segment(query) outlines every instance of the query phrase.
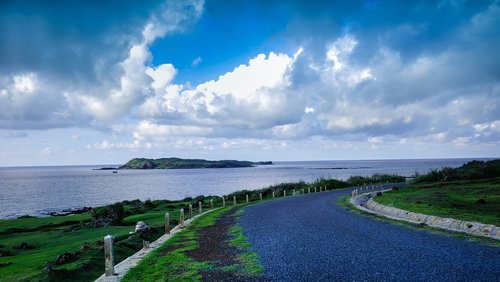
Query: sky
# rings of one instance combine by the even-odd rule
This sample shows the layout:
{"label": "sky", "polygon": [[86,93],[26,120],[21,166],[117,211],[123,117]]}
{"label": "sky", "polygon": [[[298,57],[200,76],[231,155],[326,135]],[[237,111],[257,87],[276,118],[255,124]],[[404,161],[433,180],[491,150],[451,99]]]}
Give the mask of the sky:
{"label": "sky", "polygon": [[87,164],[121,164],[135,157],[159,158],[164,157],[282,161],[293,160],[342,160],[500,157],[500,2],[475,0],[401,1],[356,0],[350,1],[209,0],[165,1],[83,1],[1,0],[0,5],[0,166],[74,165]]}

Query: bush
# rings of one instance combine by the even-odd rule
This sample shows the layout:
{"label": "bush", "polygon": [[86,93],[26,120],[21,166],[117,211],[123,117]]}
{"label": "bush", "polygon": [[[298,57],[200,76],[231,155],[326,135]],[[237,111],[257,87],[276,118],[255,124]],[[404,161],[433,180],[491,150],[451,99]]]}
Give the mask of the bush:
{"label": "bush", "polygon": [[121,224],[125,215],[125,210],[122,203],[116,203],[116,204],[95,208],[91,210],[91,224],[93,227],[97,227],[113,225],[117,225]]}
{"label": "bush", "polygon": [[345,181],[343,181],[335,179],[329,179],[322,178],[318,179],[312,183],[311,182],[312,187],[319,187],[317,186],[325,187],[329,190],[337,189],[341,188],[345,188],[350,186],[350,184]]}
{"label": "bush", "polygon": [[433,182],[445,182],[461,180],[473,180],[486,179],[500,177],[500,160],[486,161],[488,162],[480,161],[473,161],[469,162],[458,168],[445,167],[439,170],[435,169],[426,174],[418,176],[414,179],[414,183]]}
{"label": "bush", "polygon": [[346,182],[351,186],[359,186],[372,183],[374,184],[385,183],[392,183],[405,182],[406,179],[403,177],[398,175],[382,174],[374,174],[373,176],[369,177],[354,176],[349,178]]}

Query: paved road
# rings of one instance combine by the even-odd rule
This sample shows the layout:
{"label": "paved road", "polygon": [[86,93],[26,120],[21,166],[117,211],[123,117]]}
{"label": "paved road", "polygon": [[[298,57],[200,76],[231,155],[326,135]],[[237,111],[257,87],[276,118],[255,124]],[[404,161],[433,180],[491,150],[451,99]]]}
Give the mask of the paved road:
{"label": "paved road", "polygon": [[492,247],[449,236],[435,234],[414,228],[403,227],[372,219],[349,211],[335,204],[336,199],[351,192],[349,190],[325,192],[301,196],[293,196],[248,207],[241,218],[240,222],[254,249],[260,256],[267,277],[274,281],[500,281],[500,247]]}

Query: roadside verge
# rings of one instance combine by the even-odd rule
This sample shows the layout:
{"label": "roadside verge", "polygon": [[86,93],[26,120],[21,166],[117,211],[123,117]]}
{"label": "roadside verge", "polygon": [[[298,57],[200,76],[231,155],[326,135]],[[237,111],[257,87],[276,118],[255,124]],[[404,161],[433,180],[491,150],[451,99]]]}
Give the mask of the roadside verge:
{"label": "roadside verge", "polygon": [[[500,227],[493,225],[470,221],[461,220],[430,215],[412,212],[396,208],[383,205],[376,202],[372,199],[377,196],[377,192],[372,192],[360,194],[358,190],[354,190],[350,202],[355,207],[360,210],[373,214],[396,220],[404,221],[418,224],[422,224],[450,231],[465,233],[477,236],[486,237],[498,240],[500,240]],[[381,192],[389,191],[389,189],[380,191]]]}

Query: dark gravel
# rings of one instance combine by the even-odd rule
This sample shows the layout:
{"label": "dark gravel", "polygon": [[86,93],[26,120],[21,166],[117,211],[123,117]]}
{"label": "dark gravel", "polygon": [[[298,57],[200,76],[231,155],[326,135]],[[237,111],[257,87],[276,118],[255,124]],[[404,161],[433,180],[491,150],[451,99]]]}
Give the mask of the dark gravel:
{"label": "dark gravel", "polygon": [[351,192],[346,190],[338,190],[301,196],[297,196],[250,206],[240,219],[240,223],[254,250],[259,254],[265,270],[265,276],[277,281],[500,281],[500,247],[489,246],[450,236],[440,235],[423,230],[395,225],[351,212],[335,204],[338,198]]}
{"label": "dark gravel", "polygon": [[223,271],[221,268],[236,265],[242,265],[239,256],[243,251],[229,243],[234,237],[229,234],[230,228],[236,224],[236,213],[242,207],[236,207],[224,213],[216,219],[216,224],[214,225],[196,229],[198,248],[185,252],[186,255],[197,261],[208,262],[215,267],[208,269],[199,271],[202,277],[201,281],[227,282],[242,281],[263,281],[263,278],[259,275],[254,276],[248,275],[242,272],[239,266],[237,270],[231,271]]}

